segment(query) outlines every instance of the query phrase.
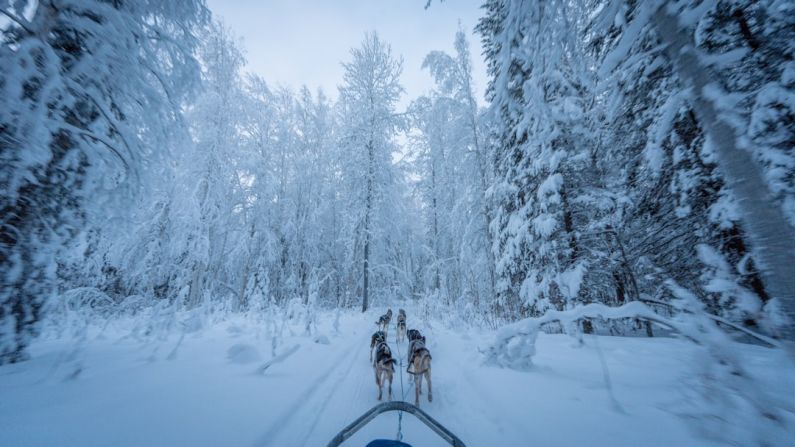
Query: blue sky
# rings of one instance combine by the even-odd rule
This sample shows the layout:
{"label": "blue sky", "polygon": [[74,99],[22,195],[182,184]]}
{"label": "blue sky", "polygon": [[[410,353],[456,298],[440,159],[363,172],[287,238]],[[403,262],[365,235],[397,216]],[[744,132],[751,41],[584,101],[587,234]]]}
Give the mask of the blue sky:
{"label": "blue sky", "polygon": [[428,10],[424,10],[425,0],[207,0],[214,14],[219,17],[242,39],[248,61],[247,70],[258,74],[271,84],[287,85],[296,88],[304,84],[313,89],[319,86],[330,96],[336,98],[338,86],[342,79],[341,62],[349,59],[350,48],[358,46],[365,32],[375,30],[383,40],[391,44],[394,53],[404,56],[404,68],[402,80],[407,93],[402,100],[402,106],[432,87],[432,81],[428,72],[420,67],[424,57],[431,49],[452,52],[453,40],[459,21],[468,32],[472,53],[477,94],[481,102],[486,81],[485,66],[482,60],[479,38],[472,30],[481,14],[481,0],[449,0],[442,2],[435,1]]}

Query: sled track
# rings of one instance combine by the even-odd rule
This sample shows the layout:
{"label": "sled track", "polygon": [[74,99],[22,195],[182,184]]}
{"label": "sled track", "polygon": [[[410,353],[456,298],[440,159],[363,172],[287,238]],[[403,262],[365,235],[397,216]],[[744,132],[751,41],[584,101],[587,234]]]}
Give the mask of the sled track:
{"label": "sled track", "polygon": [[[353,355],[346,358],[348,361],[348,368],[346,368],[344,373],[338,374],[336,379],[330,389],[330,391],[323,399],[318,409],[314,413],[311,423],[306,431],[306,435],[302,439],[301,445],[307,445],[307,442],[314,431],[320,419],[325,413],[326,409],[334,396],[340,388],[340,386],[345,379],[350,376],[351,371],[354,366],[358,364],[356,360],[357,354],[361,349],[357,350],[355,346],[350,349],[353,351]],[[349,400],[349,405],[352,405],[357,400]],[[361,374],[356,377],[362,378]]]}
{"label": "sled track", "polygon": [[[264,434],[258,440],[254,445],[263,447],[274,445],[274,441],[288,428],[292,426],[294,421],[302,411],[313,403],[315,395],[319,392],[332,376],[336,377],[335,386],[340,384],[353,367],[357,351],[356,347],[357,343],[351,343],[344,360],[334,363],[329,369],[324,371],[301,395],[296,398],[292,405],[285,409],[282,417],[276,420]],[[301,444],[305,444],[315,427],[324,410],[330,401],[336,390],[336,386],[331,388],[331,392],[324,398],[319,409],[312,418],[312,423]],[[336,374],[346,363],[350,366],[341,374]]]}

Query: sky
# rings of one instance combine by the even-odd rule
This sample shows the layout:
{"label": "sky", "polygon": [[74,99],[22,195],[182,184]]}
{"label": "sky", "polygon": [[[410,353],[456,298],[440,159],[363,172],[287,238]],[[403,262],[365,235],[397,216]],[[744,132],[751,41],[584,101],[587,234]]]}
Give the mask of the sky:
{"label": "sky", "polygon": [[340,63],[350,60],[350,49],[359,45],[367,31],[376,31],[382,39],[392,46],[393,53],[405,58],[401,79],[406,92],[399,104],[404,107],[412,100],[432,88],[433,82],[429,72],[421,69],[422,60],[431,50],[442,50],[453,54],[453,41],[460,21],[469,38],[476,92],[481,104],[485,103],[483,96],[487,78],[478,35],[472,31],[481,14],[480,5],[483,0],[458,0],[434,1],[429,9],[424,9],[425,0],[208,0],[209,7],[242,41],[248,63],[246,70],[259,75],[270,84],[289,86],[295,89],[306,84],[311,90],[321,86],[328,96],[336,99],[338,86],[342,81],[343,69]]}

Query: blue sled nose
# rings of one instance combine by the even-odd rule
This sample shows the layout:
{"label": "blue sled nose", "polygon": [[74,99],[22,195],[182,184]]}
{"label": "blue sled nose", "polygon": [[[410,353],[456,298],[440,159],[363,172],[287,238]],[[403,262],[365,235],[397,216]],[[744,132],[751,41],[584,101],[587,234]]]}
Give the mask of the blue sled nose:
{"label": "blue sled nose", "polygon": [[411,445],[400,441],[394,440],[377,439],[370,442],[365,447],[411,447]]}

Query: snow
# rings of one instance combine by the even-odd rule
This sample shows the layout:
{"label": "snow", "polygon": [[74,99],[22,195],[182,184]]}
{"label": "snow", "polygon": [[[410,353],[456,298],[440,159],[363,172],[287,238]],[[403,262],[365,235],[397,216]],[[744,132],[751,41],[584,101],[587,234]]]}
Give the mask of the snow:
{"label": "snow", "polygon": [[787,86],[793,86],[795,83],[795,61],[790,61],[784,65],[782,72],[781,80],[781,84]]}
{"label": "snow", "polygon": [[563,184],[563,176],[558,173],[556,173],[549,176],[543,181],[542,181],[539,186],[536,194],[540,202],[546,200],[546,203],[551,204],[556,204],[560,202],[560,197],[559,192]]}
{"label": "snow", "polygon": [[[604,62],[599,68],[599,75],[605,77],[616,69],[629,53],[631,48],[636,44],[641,34],[648,22],[655,9],[653,2],[646,2],[638,9],[636,18],[628,25],[621,35],[618,43],[612,51],[604,58]],[[614,25],[619,26],[623,25],[623,11],[617,13],[616,18],[621,17],[621,19],[616,21]]]}
{"label": "snow", "polygon": [[227,352],[227,356],[230,362],[242,364],[251,363],[259,360],[260,356],[259,351],[253,346],[241,343],[242,344],[236,344],[230,347]]}
{"label": "snow", "polygon": [[[315,336],[284,336],[276,353],[287,352],[295,343],[302,347],[258,375],[255,363],[231,361],[230,354],[270,352],[271,340],[257,321],[237,317],[186,336],[173,357],[167,356],[179,339],[176,334],[161,342],[134,340],[117,327],[87,342],[81,354],[83,370],[75,379],[66,379],[65,353],[71,351],[71,340],[40,339],[32,345],[32,361],[0,367],[0,445],[122,446],[219,445],[324,445],[335,433],[376,403],[376,388],[368,358],[369,339],[377,312],[341,314],[339,334],[332,331],[334,314],[320,314],[318,327],[328,335],[329,344],[313,343]],[[421,407],[469,445],[723,445],[699,436],[688,424],[687,409],[699,404],[686,400],[693,356],[699,351],[685,340],[586,336],[582,345],[567,335],[537,334],[533,366],[524,372],[485,365],[479,350],[496,335],[491,331],[460,327],[451,329],[437,319],[417,326],[427,337],[433,357],[434,402],[421,401]],[[782,396],[790,400],[795,396],[795,373],[779,352],[751,345],[737,345],[751,371],[766,384],[775,383]],[[344,445],[362,445],[376,437],[395,438],[399,415],[389,412],[378,417]],[[409,415],[403,415],[403,440],[417,446],[445,445],[438,437]],[[394,330],[389,339],[399,359],[405,355],[406,343],[394,344]],[[403,395],[410,401],[413,390],[403,373]],[[396,397],[402,395],[399,372],[392,387]],[[609,378],[617,407],[612,405],[605,378]],[[415,327],[414,313],[409,307],[409,328]],[[302,323],[290,329],[303,334]],[[598,356],[602,355],[608,376],[603,370]],[[770,445],[786,445],[780,438]]]}
{"label": "snow", "polygon": [[660,108],[658,121],[654,123],[650,131],[649,139],[643,153],[646,160],[655,175],[659,173],[665,161],[665,152],[662,146],[666,137],[670,132],[675,118],[681,106],[683,94],[675,94],[668,98]]}
{"label": "snow", "polygon": [[560,274],[557,282],[563,295],[572,301],[578,294],[585,274],[587,269],[584,263],[578,263],[571,268],[565,271]]}
{"label": "snow", "polygon": [[[702,277],[704,281],[704,291],[720,294],[722,303],[727,312],[732,312],[734,307],[738,311],[744,313],[743,318],[747,318],[748,315],[756,315],[761,309],[761,304],[754,294],[741,285],[731,272],[731,268],[723,255],[713,248],[702,243],[697,248],[698,257],[706,267]],[[743,269],[738,266],[737,271]]]}
{"label": "snow", "polygon": [[532,221],[534,233],[544,238],[547,238],[552,235],[558,226],[557,220],[553,214],[542,213],[533,219]]}

